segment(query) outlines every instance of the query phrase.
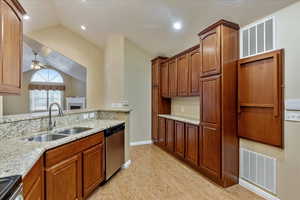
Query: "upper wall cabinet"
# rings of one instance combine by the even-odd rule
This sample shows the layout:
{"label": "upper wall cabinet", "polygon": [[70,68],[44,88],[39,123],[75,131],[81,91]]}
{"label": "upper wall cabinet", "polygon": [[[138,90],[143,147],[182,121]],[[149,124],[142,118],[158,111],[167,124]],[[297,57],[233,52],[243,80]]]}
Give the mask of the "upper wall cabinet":
{"label": "upper wall cabinet", "polygon": [[202,65],[200,74],[201,76],[202,77],[221,73],[220,60],[220,43],[221,41],[220,26],[219,26],[214,29],[200,36],[200,44],[201,48],[200,49],[202,53]]}
{"label": "upper wall cabinet", "polygon": [[176,97],[177,95],[177,90],[178,86],[177,79],[178,81],[177,76],[178,78],[177,73],[177,60],[176,58],[169,61],[169,93],[170,97]]}
{"label": "upper wall cabinet", "polygon": [[196,96],[200,94],[199,80],[201,64],[201,58],[202,58],[200,54],[199,48],[195,48],[197,49],[191,51],[188,55],[189,61],[189,91],[188,95],[191,96]]}
{"label": "upper wall cabinet", "polygon": [[189,55],[185,54],[181,56],[177,59],[178,81],[178,96],[187,96],[188,94],[189,71],[188,60],[188,56]]}
{"label": "upper wall cabinet", "polygon": [[168,62],[165,62],[161,64],[161,93],[162,97],[167,97],[171,96],[169,94],[169,69]]}
{"label": "upper wall cabinet", "polygon": [[20,94],[21,88],[22,59],[22,51],[23,47],[22,43],[23,39],[22,37],[23,33],[23,26],[22,17],[26,12],[16,0],[1,0],[1,10],[0,14],[1,22],[0,31],[1,35],[0,50],[0,95],[16,95]]}

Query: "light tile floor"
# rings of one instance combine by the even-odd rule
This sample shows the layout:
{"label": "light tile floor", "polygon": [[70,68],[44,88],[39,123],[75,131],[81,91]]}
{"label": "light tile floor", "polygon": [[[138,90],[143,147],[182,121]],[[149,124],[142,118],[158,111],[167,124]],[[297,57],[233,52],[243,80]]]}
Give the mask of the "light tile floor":
{"label": "light tile floor", "polygon": [[225,189],[220,187],[208,180],[197,172],[179,161],[157,147],[153,145],[144,145],[144,146],[131,147],[131,157],[132,163],[128,169],[123,169],[113,177],[106,184],[99,188],[92,194],[88,200],[264,200],[251,192],[238,185]]}

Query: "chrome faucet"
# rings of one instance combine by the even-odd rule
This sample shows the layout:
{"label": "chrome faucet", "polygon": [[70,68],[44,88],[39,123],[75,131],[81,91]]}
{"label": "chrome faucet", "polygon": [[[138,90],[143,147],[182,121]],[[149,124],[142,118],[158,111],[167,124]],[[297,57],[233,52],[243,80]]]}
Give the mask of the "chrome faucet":
{"label": "chrome faucet", "polygon": [[63,112],[61,107],[60,104],[56,103],[51,103],[49,107],[49,123],[48,130],[51,130],[49,131],[53,130],[54,127],[56,127],[56,122],[55,120],[53,124],[52,122],[52,108],[55,104],[58,108],[58,116],[63,116]]}

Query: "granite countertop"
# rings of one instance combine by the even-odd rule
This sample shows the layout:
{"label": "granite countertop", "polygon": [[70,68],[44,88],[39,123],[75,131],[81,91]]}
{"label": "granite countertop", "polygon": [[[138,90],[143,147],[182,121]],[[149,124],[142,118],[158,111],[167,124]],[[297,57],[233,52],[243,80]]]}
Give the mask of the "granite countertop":
{"label": "granite countertop", "polygon": [[[20,140],[25,137],[13,138],[6,141],[0,142],[0,178],[13,175],[20,175],[24,177],[29,171],[33,166],[38,159],[42,156],[45,151],[56,147],[79,139],[99,132],[111,127],[124,123],[124,121],[116,120],[94,120],[78,124],[76,126],[92,128],[93,129],[75,135],[71,135],[67,137],[57,140],[49,142],[37,142]],[[66,127],[57,129],[51,132],[52,133],[69,128],[74,127],[75,125]],[[29,137],[33,135],[37,135],[46,133],[48,132],[39,132],[34,134],[25,136]]]}
{"label": "granite countertop", "polygon": [[172,115],[164,114],[160,114],[157,116],[164,118],[170,119],[183,122],[195,125],[199,125],[200,124],[200,120],[198,119],[187,117]]}

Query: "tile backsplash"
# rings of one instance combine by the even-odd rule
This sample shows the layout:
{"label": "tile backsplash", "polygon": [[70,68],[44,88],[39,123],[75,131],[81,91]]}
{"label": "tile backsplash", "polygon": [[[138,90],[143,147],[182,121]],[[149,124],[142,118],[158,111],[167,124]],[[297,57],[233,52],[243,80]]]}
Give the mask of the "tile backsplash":
{"label": "tile backsplash", "polygon": [[172,98],[171,103],[171,115],[194,118],[196,119],[200,119],[200,97],[175,97],[177,98]]}
{"label": "tile backsplash", "polygon": [[[44,117],[37,119],[38,118],[31,119],[27,119],[25,116],[25,119],[16,121],[12,120],[11,122],[4,123],[0,123],[0,141],[6,140],[11,138],[25,136],[28,134],[36,133],[37,132],[46,131],[48,127],[49,119],[48,117]],[[119,112],[97,111],[93,111],[91,112],[85,112],[81,113],[69,114],[59,117],[56,116],[52,119],[56,121],[56,127],[61,128],[66,126],[75,125],[89,120],[100,119],[115,119],[119,117]]]}

